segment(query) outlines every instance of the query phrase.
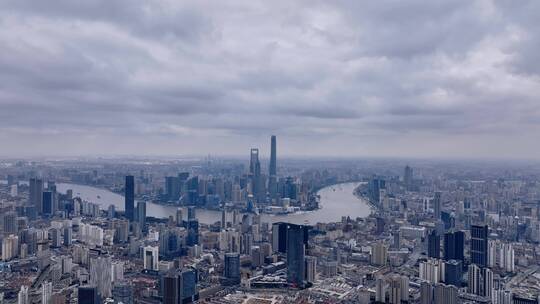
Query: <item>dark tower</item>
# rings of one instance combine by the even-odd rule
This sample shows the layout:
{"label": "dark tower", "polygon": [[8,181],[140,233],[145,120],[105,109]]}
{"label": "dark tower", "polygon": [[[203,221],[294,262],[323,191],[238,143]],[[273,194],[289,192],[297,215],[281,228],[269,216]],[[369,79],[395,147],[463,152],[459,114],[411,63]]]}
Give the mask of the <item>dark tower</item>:
{"label": "dark tower", "polygon": [[288,224],[287,229],[287,269],[287,281],[295,287],[303,288],[305,285],[305,249],[307,242],[308,227],[300,225]]}
{"label": "dark tower", "polygon": [[428,257],[440,259],[440,237],[436,230],[432,230],[428,236]]}
{"label": "dark tower", "polygon": [[464,260],[464,240],[465,236],[463,231],[457,231],[445,233],[444,238],[444,260],[448,261],[449,260],[460,260],[463,264]]}
{"label": "dark tower", "polygon": [[275,199],[277,199],[277,192],[278,194],[277,187],[278,189],[277,182],[277,161],[276,140],[276,136],[272,134],[271,139],[271,152],[269,168],[268,193],[269,191],[270,197],[270,198]]}
{"label": "dark tower", "polygon": [[134,180],[134,176],[126,176],[125,179],[125,216],[131,221],[135,220],[134,219],[134,199],[135,193],[134,189],[135,185]]}
{"label": "dark tower", "polygon": [[271,137],[271,152],[269,170],[269,176],[276,176],[277,174],[277,162],[276,141],[276,137],[277,136],[273,135]]}
{"label": "dark tower", "polygon": [[489,229],[487,225],[472,225],[471,228],[471,246],[470,250],[471,258],[471,263],[476,264],[481,267],[487,267],[488,243],[488,239]]}

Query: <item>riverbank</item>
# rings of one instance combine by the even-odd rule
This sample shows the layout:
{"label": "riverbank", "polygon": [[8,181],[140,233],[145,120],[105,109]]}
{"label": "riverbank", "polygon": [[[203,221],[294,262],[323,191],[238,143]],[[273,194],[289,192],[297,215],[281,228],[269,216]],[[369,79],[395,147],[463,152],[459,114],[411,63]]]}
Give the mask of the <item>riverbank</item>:
{"label": "riverbank", "polygon": [[[346,183],[329,186],[322,189],[317,192],[320,198],[319,209],[284,215],[277,215],[261,214],[261,219],[266,222],[272,223],[277,222],[288,222],[296,224],[309,224],[337,222],[341,221],[341,216],[362,217],[368,217],[371,213],[371,208],[365,199],[357,197],[353,192],[359,183]],[[81,199],[99,204],[102,209],[106,210],[110,205],[114,205],[116,209],[120,211],[124,210],[124,197],[116,193],[106,190],[89,186],[64,183],[59,183],[57,186],[58,191],[64,193],[69,189],[72,189],[74,194],[79,193]],[[167,218],[171,215],[176,213],[177,206],[166,206],[149,202],[147,205],[147,214],[149,217],[162,218]],[[201,223],[212,224],[221,220],[221,212],[212,210],[202,209],[197,209],[197,217]]]}

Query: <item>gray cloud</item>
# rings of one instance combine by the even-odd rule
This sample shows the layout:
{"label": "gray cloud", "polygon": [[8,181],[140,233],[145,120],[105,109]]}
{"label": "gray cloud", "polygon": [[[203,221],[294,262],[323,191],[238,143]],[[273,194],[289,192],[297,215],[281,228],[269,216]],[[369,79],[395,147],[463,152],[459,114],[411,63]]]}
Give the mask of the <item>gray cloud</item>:
{"label": "gray cloud", "polygon": [[146,0],[142,1],[44,1],[9,0],[0,2],[0,124],[1,155],[52,154],[178,154],[193,153],[240,154],[252,145],[266,147],[269,134],[278,134],[284,154],[307,155],[478,156],[537,157],[540,114],[540,26],[538,1],[447,0],[397,2],[393,1],[239,1],[231,2]]}

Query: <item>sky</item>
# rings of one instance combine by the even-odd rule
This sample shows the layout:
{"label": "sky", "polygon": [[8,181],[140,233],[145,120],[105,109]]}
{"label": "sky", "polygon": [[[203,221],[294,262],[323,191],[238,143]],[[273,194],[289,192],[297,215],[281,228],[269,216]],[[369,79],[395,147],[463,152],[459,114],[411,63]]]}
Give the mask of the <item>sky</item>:
{"label": "sky", "polygon": [[249,155],[250,147],[260,147],[263,155],[269,154],[270,134],[278,135],[278,154],[291,156],[493,158],[540,159],[540,13],[540,0],[475,1],[471,0],[351,1],[272,1],[64,0],[49,1],[3,0],[0,4],[0,156],[82,155]]}

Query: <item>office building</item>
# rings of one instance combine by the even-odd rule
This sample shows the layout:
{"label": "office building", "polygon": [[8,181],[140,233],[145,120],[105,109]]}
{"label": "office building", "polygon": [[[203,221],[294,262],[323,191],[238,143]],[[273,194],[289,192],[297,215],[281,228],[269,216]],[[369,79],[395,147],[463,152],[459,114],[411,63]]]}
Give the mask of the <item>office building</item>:
{"label": "office building", "polygon": [[453,285],[457,287],[461,287],[461,283],[463,274],[463,265],[461,261],[459,260],[449,260],[444,262],[444,267],[445,271],[443,272],[445,273],[444,282],[449,285]]}
{"label": "office building", "polygon": [[86,285],[88,286],[82,286],[78,287],[78,304],[100,304],[100,297],[97,286]]}
{"label": "office building", "polygon": [[377,242],[371,245],[371,264],[377,266],[384,266],[387,264],[388,248],[388,247],[381,242]]}
{"label": "office building", "polygon": [[177,304],[181,303],[181,294],[180,285],[179,274],[173,271],[171,271],[164,275],[162,279],[163,289],[163,297],[162,304]]}
{"label": "office building", "polygon": [[134,287],[129,282],[125,281],[116,281],[113,285],[112,294],[113,300],[114,298],[115,303],[132,304],[134,303]]}
{"label": "office building", "polygon": [[304,288],[305,284],[305,236],[307,233],[307,227],[301,225],[287,224],[287,238],[286,242],[287,246],[287,282],[291,284],[294,287]]}
{"label": "office building", "polygon": [[284,223],[280,222],[278,223],[274,223],[272,226],[272,248],[274,252],[286,253],[287,242],[286,240],[287,238],[287,223]]}
{"label": "office building", "polygon": [[182,271],[179,278],[180,282],[180,287],[181,299],[183,304],[188,303],[192,303],[198,299],[197,282],[198,282],[197,275],[197,271],[191,268]]}
{"label": "office building", "polygon": [[435,192],[435,195],[433,199],[433,204],[434,216],[437,220],[441,218],[442,205],[441,196],[441,192]]}
{"label": "office building", "polygon": [[144,228],[146,224],[146,202],[144,201],[138,201],[137,204],[137,220],[141,228]]}
{"label": "office building", "polygon": [[157,271],[158,269],[159,257],[159,251],[158,247],[152,246],[147,246],[143,248],[143,268],[147,270],[152,270]]}
{"label": "office building", "polygon": [[437,232],[436,230],[432,230],[428,235],[428,257],[433,258],[439,259],[440,257],[440,236]]}
{"label": "office building", "polygon": [[462,231],[456,231],[450,232],[445,233],[444,238],[444,260],[460,260],[463,264],[465,260],[464,255],[464,249],[465,233]]}
{"label": "office building", "polygon": [[487,267],[488,255],[488,238],[489,230],[487,225],[471,225],[471,246],[470,251],[471,259],[471,263],[476,264],[482,267]]}
{"label": "office building", "polygon": [[239,253],[225,253],[224,260],[224,276],[226,280],[227,284],[236,284],[240,283],[241,276],[240,271],[240,257]]}
{"label": "office building", "polygon": [[413,169],[409,166],[407,165],[404,170],[404,178],[403,180],[405,189],[408,191],[412,191],[413,189]]}
{"label": "office building", "polygon": [[269,169],[269,178],[268,185],[270,197],[274,199],[277,198],[278,189],[277,188],[277,157],[276,136],[272,134],[271,139],[271,149]]}
{"label": "office building", "polygon": [[125,214],[126,218],[130,221],[133,221],[135,216],[134,212],[135,202],[134,203],[135,197],[135,183],[134,176],[126,176],[125,179]]}
{"label": "office building", "polygon": [[35,178],[31,178],[29,182],[29,201],[30,205],[35,206],[37,212],[40,214],[43,212],[43,207],[42,203],[43,197],[43,192],[44,188],[43,181],[42,179]]}

